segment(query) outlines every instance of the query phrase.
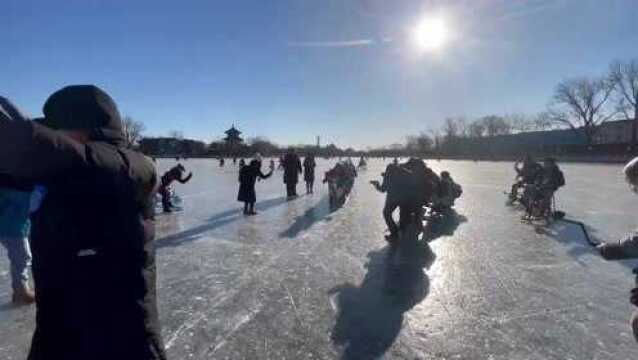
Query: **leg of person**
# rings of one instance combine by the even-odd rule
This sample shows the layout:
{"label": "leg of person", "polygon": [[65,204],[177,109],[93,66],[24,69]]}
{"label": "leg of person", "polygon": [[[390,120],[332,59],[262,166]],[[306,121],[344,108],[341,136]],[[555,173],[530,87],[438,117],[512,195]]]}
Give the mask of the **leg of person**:
{"label": "leg of person", "polygon": [[554,194],[554,190],[552,189],[546,189],[543,191],[542,210],[541,216],[542,216],[549,220],[552,214],[552,201]]}
{"label": "leg of person", "polygon": [[399,228],[405,230],[410,224],[416,220],[417,204],[412,202],[408,202],[399,206],[400,213]]}
{"label": "leg of person", "polygon": [[159,190],[162,199],[162,203],[163,211],[166,212],[172,212],[172,206],[170,198],[170,193],[167,188],[163,187]]}
{"label": "leg of person", "polygon": [[287,197],[292,197],[293,195],[293,185],[289,183],[286,183],[287,195]]}
{"label": "leg of person", "polygon": [[512,201],[516,200],[518,192],[518,190],[521,185],[519,182],[516,182],[512,185],[511,190],[509,197]]}
{"label": "leg of person", "polygon": [[246,215],[249,213],[249,204],[248,202],[244,202],[244,205],[243,214]]}
{"label": "leg of person", "polygon": [[255,202],[250,202],[249,205],[249,214],[251,215],[255,215],[258,213],[254,210]]}
{"label": "leg of person", "polygon": [[3,237],[0,241],[6,247],[10,264],[10,270],[12,283],[13,293],[12,301],[17,304],[28,304],[35,302],[35,296],[29,285],[29,267],[31,263],[31,254],[27,238],[15,237]]}
{"label": "leg of person", "polygon": [[636,310],[632,315],[631,320],[631,324],[633,332],[634,337],[637,343],[638,341],[638,310]]}
{"label": "leg of person", "polygon": [[393,218],[393,213],[396,209],[398,207],[398,203],[389,201],[386,200],[385,205],[383,209],[383,216],[389,231],[391,239],[397,236],[399,228]]}

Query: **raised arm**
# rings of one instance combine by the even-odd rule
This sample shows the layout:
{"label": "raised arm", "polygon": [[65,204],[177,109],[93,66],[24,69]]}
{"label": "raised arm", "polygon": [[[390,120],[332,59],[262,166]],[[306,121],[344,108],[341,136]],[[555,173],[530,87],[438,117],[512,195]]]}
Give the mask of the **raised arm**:
{"label": "raised arm", "polygon": [[185,178],[181,178],[182,173],[181,175],[180,173],[180,178],[179,176],[176,180],[181,183],[184,184],[188,182],[192,177],[192,172],[190,172]]}
{"label": "raised arm", "polygon": [[5,120],[0,121],[0,173],[5,173],[22,180],[45,183],[50,180],[74,167],[86,165],[86,147],[61,133],[30,121],[21,120],[9,121]]}
{"label": "raised arm", "polygon": [[260,178],[265,179],[269,178],[273,173],[273,172],[272,168],[268,174],[263,174],[259,169],[258,175]]}

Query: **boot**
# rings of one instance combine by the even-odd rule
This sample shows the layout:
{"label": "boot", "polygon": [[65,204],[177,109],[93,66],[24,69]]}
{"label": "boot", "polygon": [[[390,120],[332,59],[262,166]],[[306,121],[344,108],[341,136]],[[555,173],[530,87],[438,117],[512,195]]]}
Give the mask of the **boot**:
{"label": "boot", "polygon": [[35,295],[34,291],[29,288],[28,284],[24,284],[13,290],[12,302],[17,305],[24,305],[31,304],[35,302]]}

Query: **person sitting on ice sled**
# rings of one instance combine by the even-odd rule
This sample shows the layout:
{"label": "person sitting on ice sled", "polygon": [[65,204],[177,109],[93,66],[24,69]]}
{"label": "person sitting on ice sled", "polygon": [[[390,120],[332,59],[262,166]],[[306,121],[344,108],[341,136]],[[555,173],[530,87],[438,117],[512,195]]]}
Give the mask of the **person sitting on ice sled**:
{"label": "person sitting on ice sled", "polygon": [[540,172],[536,177],[535,183],[531,186],[527,186],[529,190],[526,196],[527,199],[524,203],[526,210],[526,217],[530,219],[534,217],[541,218],[548,218],[551,214],[552,201],[555,193],[559,188],[565,185],[565,180],[564,175],[556,163],[555,158],[546,158]]}
{"label": "person sitting on ice sled", "polygon": [[512,202],[517,199],[519,189],[524,187],[535,182],[537,177],[542,171],[542,166],[534,160],[534,159],[531,155],[527,155],[522,162],[522,167],[520,160],[515,162],[514,168],[517,174],[516,177],[516,182],[512,186],[509,196]]}
{"label": "person sitting on ice sled", "polygon": [[163,211],[166,213],[169,213],[173,211],[174,207],[171,200],[171,187],[172,182],[177,181],[183,184],[187,183],[192,177],[192,173],[189,173],[188,176],[184,177],[185,169],[183,165],[179,164],[165,173],[161,178],[161,183],[158,192],[161,195]]}
{"label": "person sitting on ice sled", "polygon": [[[617,260],[634,259],[638,258],[638,230],[621,240],[611,243],[601,243],[597,247],[603,257],[607,260]],[[623,170],[626,180],[629,184],[633,192],[638,193],[638,157],[630,161]],[[638,310],[635,310],[631,318],[631,324],[635,340],[638,342]],[[638,306],[638,286],[631,290],[630,302],[635,306]]]}
{"label": "person sitting on ice sled", "polygon": [[432,202],[432,209],[440,213],[445,213],[450,211],[453,207],[456,199],[458,199],[462,194],[462,187],[453,180],[448,171],[441,172],[439,185]]}
{"label": "person sitting on ice sled", "polygon": [[264,175],[261,171],[261,162],[259,154],[256,158],[250,161],[249,165],[241,167],[239,173],[239,182],[240,184],[238,196],[238,201],[244,202],[244,206],[243,215],[255,215],[257,214],[254,208],[256,200],[256,195],[255,186],[257,179],[268,179],[273,173],[272,167],[268,174]]}
{"label": "person sitting on ice sled", "polygon": [[347,163],[338,162],[335,166],[324,174],[323,183],[328,183],[329,189],[329,201],[331,209],[334,209],[342,205],[349,194],[354,183],[354,178],[356,175],[356,171],[353,171]]}

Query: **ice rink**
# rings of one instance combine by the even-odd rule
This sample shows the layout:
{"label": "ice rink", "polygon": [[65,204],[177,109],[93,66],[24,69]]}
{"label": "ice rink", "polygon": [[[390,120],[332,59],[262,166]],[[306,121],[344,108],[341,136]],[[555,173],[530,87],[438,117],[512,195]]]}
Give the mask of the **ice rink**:
{"label": "ice rink", "polygon": [[[383,237],[385,226],[381,214],[384,198],[368,182],[378,178],[386,165],[380,160],[371,160],[367,170],[360,172],[349,201],[339,211],[329,212],[326,187],[320,183],[323,174],[336,160],[318,162],[316,192],[287,202],[281,171],[257,185],[257,217],[243,217],[237,200],[237,168],[229,160],[222,169],[215,160],[192,160],[181,162],[195,174],[191,183],[174,187],[183,200],[183,212],[157,216],[157,240],[160,310],[165,344],[170,359],[521,359],[638,359],[638,348],[627,322],[634,307],[629,302],[629,290],[633,287],[632,262],[606,262],[590,248],[578,227],[558,221],[547,229],[520,223],[521,211],[505,205],[504,190],[508,189],[514,176],[511,163],[457,161],[427,161],[435,171],[448,170],[465,191],[457,203],[458,220],[438,229],[428,247],[423,245],[401,252],[398,266]],[[561,164],[568,185],[558,192],[557,205],[569,218],[586,223],[593,237],[600,240],[617,240],[638,225],[638,197],[630,192],[621,174],[621,165]],[[12,308],[7,258],[3,248],[0,252],[0,359],[25,359],[34,323],[34,307]],[[160,173],[176,163],[172,160],[159,160]]]}

